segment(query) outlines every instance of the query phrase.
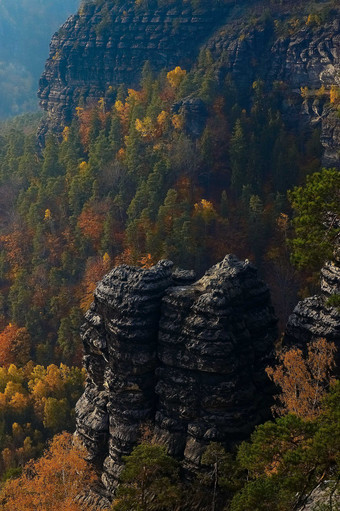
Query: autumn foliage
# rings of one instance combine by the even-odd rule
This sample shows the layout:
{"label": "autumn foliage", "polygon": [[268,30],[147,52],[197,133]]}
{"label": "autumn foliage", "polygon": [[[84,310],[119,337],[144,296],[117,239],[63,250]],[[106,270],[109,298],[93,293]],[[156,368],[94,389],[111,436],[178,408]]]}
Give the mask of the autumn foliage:
{"label": "autumn foliage", "polygon": [[304,419],[313,419],[318,416],[322,399],[327,389],[332,381],[331,371],[335,364],[334,359],[336,348],[334,343],[328,342],[322,338],[310,343],[308,346],[306,358],[300,349],[294,348],[283,352],[279,357],[280,363],[274,368],[267,368],[266,371],[268,375],[281,390],[281,394],[277,395],[277,400],[278,404],[273,407],[273,411],[279,415],[284,415],[288,413],[292,413]]}
{"label": "autumn foliage", "polygon": [[8,366],[13,363],[19,363],[21,366],[28,362],[30,358],[31,340],[30,336],[26,328],[19,328],[12,324],[8,324],[0,334],[0,366]]}
{"label": "autumn foliage", "polygon": [[18,478],[7,481],[0,495],[0,511],[7,511],[62,511],[83,511],[93,509],[89,506],[82,504],[78,501],[79,495],[93,485],[96,479],[95,475],[85,460],[86,452],[83,447],[73,442],[71,434],[63,433],[54,437],[44,456],[36,461],[30,461],[25,467],[22,475]]}

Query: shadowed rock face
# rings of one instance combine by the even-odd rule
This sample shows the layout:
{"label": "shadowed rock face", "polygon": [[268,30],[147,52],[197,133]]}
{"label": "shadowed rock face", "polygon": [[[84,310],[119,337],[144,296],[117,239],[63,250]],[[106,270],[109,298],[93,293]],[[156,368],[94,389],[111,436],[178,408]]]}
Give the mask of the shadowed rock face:
{"label": "shadowed rock face", "polygon": [[130,452],[141,436],[141,426],[147,422],[158,441],[167,446],[170,453],[183,460],[184,466],[190,471],[198,469],[203,448],[211,441],[220,441],[229,446],[249,435],[254,426],[268,418],[272,387],[264,372],[265,367],[273,362],[273,349],[276,336],[276,322],[267,287],[257,278],[257,270],[247,261],[242,263],[234,256],[227,256],[223,261],[212,268],[196,283],[192,272],[173,270],[171,261],[162,261],[148,270],[124,266],[115,269],[105,277],[96,289],[94,302],[86,315],[86,322],[81,331],[85,349],[84,364],[88,371],[88,379],[85,391],[77,405],[77,432],[89,450],[91,459],[102,471],[102,480],[109,493],[113,492],[122,468],[122,457]]}
{"label": "shadowed rock face", "polygon": [[[248,97],[254,80],[262,79],[267,87],[271,87],[274,81],[282,83],[285,98],[282,107],[282,112],[287,123],[300,132],[318,126],[321,131],[321,142],[324,148],[324,166],[339,166],[340,136],[340,120],[334,108],[330,108],[328,100],[313,94],[303,101],[301,97],[300,88],[318,89],[323,85],[328,89],[333,85],[340,85],[340,8],[334,8],[334,21],[317,26],[304,26],[292,34],[283,37],[275,33],[272,26],[249,27],[249,13],[246,8],[248,2],[244,1],[241,6],[236,2],[226,6],[193,9],[188,3],[178,0],[170,6],[141,8],[136,5],[134,0],[116,3],[106,2],[101,5],[90,4],[76,15],[70,17],[52,39],[50,47],[50,55],[40,82],[39,92],[40,104],[47,113],[47,120],[43,122],[39,134],[41,145],[48,130],[61,134],[65,125],[69,125],[80,102],[90,104],[106,96],[109,87],[124,84],[129,87],[138,86],[144,61],[149,60],[154,71],[179,66],[190,70],[201,48],[209,48],[217,65],[216,72],[222,87],[225,77],[229,74],[239,89]],[[175,110],[181,107],[186,119],[186,130],[194,137],[199,136],[204,129],[206,118],[205,108],[196,100],[187,97],[182,103],[174,105]]]}
{"label": "shadowed rock face", "polygon": [[193,9],[190,4],[181,0],[168,6],[144,8],[136,6],[135,0],[127,0],[123,2],[107,2],[103,5],[89,5],[70,18],[53,37],[50,46],[50,56],[46,63],[45,70],[40,80],[39,91],[40,104],[48,113],[48,120],[42,125],[39,136],[42,141],[48,128],[59,134],[65,125],[70,123],[81,98],[88,103],[97,102],[107,91],[109,86],[118,86],[123,83],[129,87],[138,86],[141,76],[141,71],[145,62],[149,61],[155,71],[176,66],[189,68],[199,52],[201,46],[222,22],[231,7],[224,6]]}
{"label": "shadowed rock face", "polygon": [[306,349],[306,345],[310,342],[319,338],[324,338],[328,341],[334,342],[337,347],[336,358],[336,373],[340,377],[340,312],[338,307],[330,306],[327,302],[330,296],[340,293],[340,254],[338,253],[335,261],[327,263],[321,271],[321,293],[308,298],[298,303],[288,321],[284,339],[284,344],[288,346],[297,346],[301,349]]}

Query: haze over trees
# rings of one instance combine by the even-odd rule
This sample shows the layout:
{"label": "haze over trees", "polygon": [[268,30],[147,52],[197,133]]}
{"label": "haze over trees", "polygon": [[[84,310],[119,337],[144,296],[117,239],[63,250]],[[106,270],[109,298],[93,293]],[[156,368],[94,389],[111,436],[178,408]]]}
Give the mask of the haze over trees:
{"label": "haze over trees", "polygon": [[19,0],[1,0],[0,7],[0,119],[37,109],[38,103],[36,93],[38,86],[38,81],[42,72],[45,60],[48,56],[49,44],[52,35],[66,19],[69,14],[75,13],[80,0]]}

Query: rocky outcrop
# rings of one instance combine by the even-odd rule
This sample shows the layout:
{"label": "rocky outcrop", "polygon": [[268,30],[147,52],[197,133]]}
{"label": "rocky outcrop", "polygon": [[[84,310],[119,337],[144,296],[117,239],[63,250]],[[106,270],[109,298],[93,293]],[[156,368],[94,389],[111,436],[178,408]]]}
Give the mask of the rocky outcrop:
{"label": "rocky outcrop", "polygon": [[288,346],[297,346],[304,350],[308,343],[319,338],[325,338],[327,341],[334,342],[337,348],[336,357],[336,373],[340,376],[340,311],[338,306],[333,306],[329,304],[329,298],[333,295],[340,295],[340,258],[334,262],[330,262],[325,265],[321,272],[321,293],[308,298],[298,303],[288,321],[284,339],[284,344]]}
{"label": "rocky outcrop", "polygon": [[142,68],[145,62],[149,61],[153,70],[158,71],[180,65],[184,68],[190,67],[198,53],[202,44],[224,20],[231,7],[221,5],[216,7],[193,8],[190,3],[180,0],[168,6],[146,8],[132,0],[123,2],[88,3],[75,15],[70,17],[57,33],[53,36],[50,46],[50,55],[40,82],[39,92],[40,104],[48,114],[47,121],[41,126],[40,135],[41,140],[48,129],[59,132],[70,123],[80,102],[84,100],[88,103],[97,102],[100,97],[105,96],[110,86],[118,86],[123,83],[130,87],[137,86],[140,80]]}
{"label": "rocky outcrop", "polygon": [[[321,142],[324,148],[324,165],[329,166],[340,166],[340,119],[335,109],[330,107],[327,96],[323,99],[313,93],[303,100],[300,91],[300,87],[308,87],[311,92],[323,86],[328,90],[333,85],[340,85],[340,9],[334,7],[330,21],[319,25],[302,23],[294,29],[287,30],[284,37],[269,21],[252,26],[249,22],[254,13],[247,10],[247,1],[243,1],[242,8],[232,3],[216,2],[215,6],[192,8],[191,3],[179,0],[169,6],[157,7],[157,2],[144,7],[131,0],[117,3],[108,1],[102,3],[90,2],[66,22],[54,36],[51,43],[50,55],[40,82],[39,94],[41,106],[47,111],[47,119],[40,128],[39,136],[41,143],[48,129],[59,133],[70,123],[79,104],[97,102],[103,96],[109,101],[109,87],[124,83],[130,87],[138,85],[143,64],[149,60],[154,71],[179,65],[187,69],[192,67],[198,54],[203,47],[210,50],[216,63],[216,73],[222,85],[226,76],[230,75],[247,98],[254,80],[262,79],[270,88],[275,81],[283,87],[285,98],[282,105],[282,111],[288,124],[299,131],[318,126],[321,132]],[[206,114],[204,105],[192,98],[187,98],[184,103],[175,105],[175,110],[182,106],[186,119],[186,130],[194,137],[199,136],[204,128]],[[273,12],[273,17],[289,15]],[[254,9],[254,1],[249,6]]]}
{"label": "rocky outcrop", "polygon": [[212,268],[196,283],[192,272],[174,271],[169,261],[162,261],[152,268],[144,270],[126,266],[116,268],[103,279],[96,289],[94,302],[87,314],[82,333],[85,350],[84,363],[89,375],[85,391],[77,405],[77,433],[89,450],[91,459],[102,472],[102,480],[109,493],[114,492],[122,466],[122,457],[130,452],[141,436],[141,426],[147,424],[159,442],[166,445],[170,453],[182,460],[184,468],[190,472],[198,468],[204,447],[211,441],[219,441],[229,446],[247,437],[253,428],[269,416],[272,387],[264,372],[265,367],[273,361],[273,348],[277,333],[276,322],[267,287],[258,279],[256,269],[247,261],[241,262],[234,256],[227,256],[223,261]]}
{"label": "rocky outcrop", "polygon": [[[220,60],[221,64],[219,72],[221,83],[229,73],[244,94],[249,96],[249,89],[252,83],[260,78],[270,87],[275,81],[284,91],[284,101],[282,105],[282,113],[287,124],[299,131],[319,127],[321,134],[320,139],[324,149],[323,162],[325,166],[340,166],[340,119],[335,108],[330,106],[328,93],[332,85],[340,86],[340,8],[333,12],[334,21],[318,26],[304,26],[285,36],[278,36],[269,23],[245,30],[242,23],[226,32],[224,27],[209,40],[207,46],[215,58]],[[316,93],[323,85],[327,93],[322,97]],[[309,90],[306,98],[301,98],[301,87]]]}

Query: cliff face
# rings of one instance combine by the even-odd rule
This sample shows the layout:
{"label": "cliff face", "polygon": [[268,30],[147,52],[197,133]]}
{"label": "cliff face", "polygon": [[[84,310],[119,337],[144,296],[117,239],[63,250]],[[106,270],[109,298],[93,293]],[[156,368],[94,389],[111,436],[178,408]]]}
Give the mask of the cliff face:
{"label": "cliff face", "polygon": [[340,294],[340,252],[334,262],[327,263],[321,271],[321,293],[308,298],[298,303],[288,321],[284,339],[284,344],[288,346],[297,346],[302,349],[305,349],[308,343],[319,338],[324,338],[328,341],[334,342],[337,348],[336,357],[336,371],[338,376],[340,376],[340,314],[339,307],[329,305],[328,301],[331,295]]}
{"label": "cliff face", "polygon": [[[229,73],[246,95],[252,83],[260,78],[268,85],[275,83],[282,88],[284,97],[282,112],[287,124],[300,132],[311,126],[320,128],[321,140],[324,150],[323,164],[327,166],[340,166],[339,156],[340,144],[340,120],[335,109],[330,107],[328,97],[322,97],[315,92],[324,86],[328,91],[332,85],[340,86],[340,9],[334,20],[319,27],[304,26],[290,35],[277,37],[269,25],[251,29],[244,34],[244,29],[234,27],[227,35],[224,29],[218,31],[209,41],[207,45],[215,58],[221,61],[220,74],[222,79]],[[309,89],[307,96],[303,100],[300,89],[305,87]]]}
{"label": "cliff face", "polygon": [[85,350],[84,363],[89,375],[85,391],[77,406],[77,433],[88,448],[92,459],[102,472],[102,480],[109,493],[113,492],[122,468],[122,456],[128,454],[141,436],[141,425],[148,424],[158,441],[166,445],[170,453],[183,460],[184,467],[190,471],[198,468],[204,447],[211,441],[219,441],[229,446],[249,435],[255,425],[265,420],[269,413],[272,387],[264,372],[265,367],[273,362],[273,350],[276,337],[276,321],[270,301],[269,291],[257,277],[256,269],[248,262],[242,262],[228,255],[223,261],[212,268],[197,283],[190,272],[173,272],[172,263],[164,260],[147,270],[123,266],[115,269],[105,277],[96,289],[95,300],[87,314],[82,333]]}
{"label": "cliff face", "polygon": [[236,84],[248,94],[254,80],[262,79],[267,85],[272,86],[273,82],[281,83],[285,97],[282,109],[286,120],[299,131],[311,125],[320,127],[322,143],[325,151],[324,162],[327,166],[339,165],[340,135],[340,120],[327,101],[312,93],[302,101],[300,88],[318,89],[323,85],[328,89],[333,85],[340,85],[340,23],[338,10],[334,12],[334,21],[317,26],[304,26],[285,36],[280,36],[271,23],[261,23],[254,27],[247,25],[247,11],[234,5],[195,9],[180,0],[169,7],[138,8],[132,0],[119,4],[107,2],[99,6],[90,4],[81,12],[69,19],[52,39],[50,55],[40,82],[39,96],[41,104],[48,114],[47,121],[42,125],[39,136],[42,141],[48,129],[59,132],[70,122],[80,101],[96,102],[107,93],[108,88],[123,83],[130,87],[138,85],[141,70],[145,61],[149,60],[155,71],[179,65],[187,69],[191,68],[201,48],[209,48],[218,64],[216,72],[221,83],[229,72]]}
{"label": "cliff face", "polygon": [[40,82],[39,95],[41,106],[48,112],[48,121],[41,127],[40,137],[43,137],[47,129],[52,129],[57,132],[70,122],[81,98],[88,102],[95,101],[104,96],[110,86],[118,86],[123,83],[130,87],[139,85],[143,64],[148,60],[155,71],[176,66],[190,67],[202,44],[227,15],[229,9],[224,6],[194,9],[187,3],[181,0],[170,6],[146,9],[136,6],[135,0],[128,0],[123,3],[107,2],[102,5],[89,4],[77,14],[70,17],[52,39],[50,47],[50,55]]}

